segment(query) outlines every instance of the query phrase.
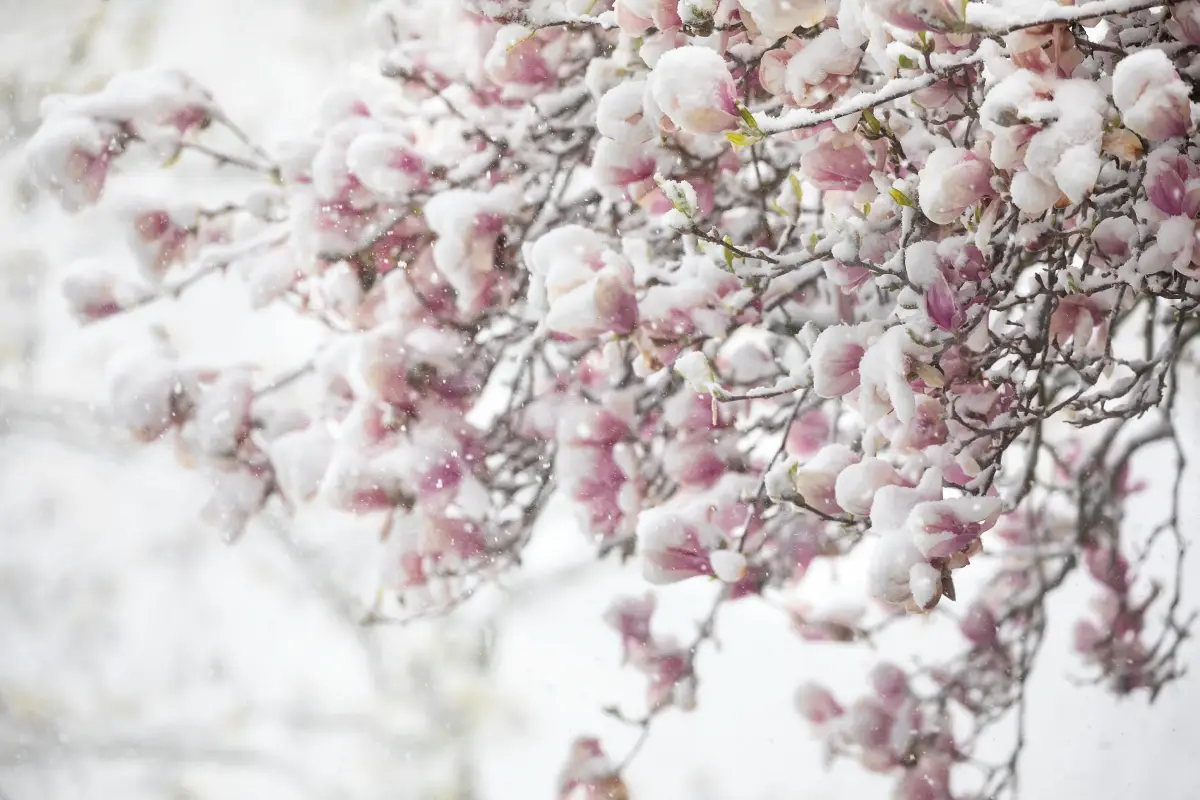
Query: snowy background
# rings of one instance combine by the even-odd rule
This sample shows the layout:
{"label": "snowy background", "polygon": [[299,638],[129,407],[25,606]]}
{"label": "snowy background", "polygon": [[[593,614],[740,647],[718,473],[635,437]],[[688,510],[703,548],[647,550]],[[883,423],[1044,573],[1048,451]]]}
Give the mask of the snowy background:
{"label": "snowy background", "polygon": [[[613,703],[638,713],[641,681],[619,667],[618,639],[598,620],[615,595],[645,591],[635,568],[589,564],[589,548],[567,515],[551,509],[533,543],[526,570],[452,615],[404,627],[362,627],[357,621],[374,591],[379,553],[371,527],[316,510],[292,522],[265,520],[232,548],[200,521],[202,479],[180,468],[168,448],[129,449],[91,408],[103,394],[105,362],[125,343],[161,333],[196,361],[262,363],[275,370],[303,360],[314,338],[287,315],[251,314],[236,281],[210,280],[182,301],[81,330],[70,321],[55,288],[64,268],[82,256],[127,262],[114,221],[129,198],[141,191],[218,196],[237,188],[237,175],[214,183],[204,164],[185,159],[172,170],[114,181],[103,204],[72,219],[38,201],[21,178],[20,144],[44,92],[93,89],[116,69],[155,64],[184,68],[212,90],[230,116],[266,145],[311,123],[321,95],[339,82],[368,75],[371,52],[359,27],[364,0],[0,0],[0,799],[480,798],[506,800],[550,798],[571,738],[594,732],[619,759],[636,735],[600,712]],[[780,610],[749,600],[724,609],[713,646],[699,656],[699,709],[660,718],[628,775],[637,799],[749,800],[887,797],[887,783],[848,763],[825,767],[820,746],[793,707],[793,692],[805,679],[825,682],[845,701],[865,692],[862,676],[879,658],[932,660],[955,639],[934,625],[903,625],[876,650],[801,643]],[[1029,798],[1199,797],[1200,678],[1184,679],[1149,709],[1139,696],[1121,704],[1069,681],[1082,671],[1067,649],[1070,627],[1089,599],[1083,587],[1068,587],[1057,600],[1058,622],[1031,687],[1023,792]],[[659,592],[663,623],[685,637],[707,609],[713,586],[691,582]],[[861,570],[851,561],[836,576],[815,574],[798,600],[825,607],[862,602]],[[1148,492],[1130,523],[1151,519],[1161,506],[1162,493]],[[1200,442],[1200,410],[1181,403],[1181,426]],[[969,574],[958,589],[970,597]]]}

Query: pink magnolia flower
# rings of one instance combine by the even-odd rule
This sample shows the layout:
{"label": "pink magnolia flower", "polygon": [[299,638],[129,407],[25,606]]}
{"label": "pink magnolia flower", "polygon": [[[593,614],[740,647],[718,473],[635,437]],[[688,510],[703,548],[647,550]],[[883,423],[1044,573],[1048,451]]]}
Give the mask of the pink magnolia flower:
{"label": "pink magnolia flower", "polygon": [[808,461],[793,468],[791,476],[796,491],[808,506],[828,515],[840,515],[844,509],[839,505],[835,496],[835,485],[841,473],[852,465],[857,463],[859,458],[848,446],[838,443],[827,445]]}
{"label": "pink magnolia flower", "polygon": [[615,629],[621,637],[623,663],[638,662],[648,651],[652,640],[650,622],[656,606],[655,596],[648,592],[640,597],[626,597],[617,599],[604,614],[604,621]]}
{"label": "pink magnolia flower", "polygon": [[498,277],[494,270],[496,242],[503,230],[505,218],[519,201],[511,187],[504,187],[486,193],[468,190],[450,190],[435,195],[425,204],[424,212],[430,228],[438,237],[433,247],[434,261],[456,293],[458,309],[473,315],[478,313],[487,305],[489,292]]}
{"label": "pink magnolia flower", "polygon": [[133,286],[93,261],[86,261],[75,264],[63,280],[61,290],[72,316],[81,323],[93,322],[121,312],[126,304],[135,300],[138,296]]}
{"label": "pink magnolia flower", "polygon": [[664,584],[676,582],[692,577],[714,574],[710,553],[721,545],[723,536],[713,526],[697,524],[661,508],[646,509],[638,516],[637,533],[644,560],[644,573],[646,580],[654,584]]}
{"label": "pink magnolia flower", "polygon": [[407,137],[393,133],[364,133],[353,140],[347,149],[345,157],[347,168],[362,185],[373,192],[385,197],[405,196],[428,185],[429,179],[424,161],[413,149],[412,143]]}
{"label": "pink magnolia flower", "polygon": [[637,145],[651,140],[655,136],[656,131],[645,111],[644,101],[647,91],[646,81],[637,80],[623,82],[608,90],[597,103],[596,116],[597,129],[600,134],[623,145]]}
{"label": "pink magnolia flower", "polygon": [[1200,212],[1200,169],[1187,157],[1168,147],[1158,147],[1147,158],[1144,182],[1147,199],[1156,209],[1169,216],[1185,216],[1194,219]]}
{"label": "pink magnolia flower", "polygon": [[532,270],[544,281],[542,289],[548,308],[544,322],[549,330],[575,338],[591,338],[609,332],[629,334],[639,320],[632,267],[620,256],[607,248],[604,241],[590,230],[578,226],[568,225],[550,232],[539,239],[528,252]]}
{"label": "pink magnolia flower", "polygon": [[781,47],[769,50],[762,55],[757,75],[759,84],[770,94],[776,96],[781,96],[788,92],[786,80],[789,62],[792,58],[803,46],[803,41],[794,37],[789,37]]}
{"label": "pink magnolia flower", "polygon": [[1122,117],[1124,126],[1150,140],[1159,141],[1185,135],[1191,130],[1191,107],[1188,87],[1179,76],[1170,59],[1161,49],[1149,48],[1134,53],[1118,62],[1113,73],[1113,100]]}
{"label": "pink magnolia flower", "polygon": [[505,25],[498,30],[493,44],[483,61],[484,70],[492,81],[508,90],[519,87],[524,92],[533,93],[552,85],[556,77],[554,71],[543,56],[544,44],[539,33],[522,25]]}
{"label": "pink magnolia flower", "polygon": [[140,441],[151,441],[160,437],[170,429],[186,420],[198,388],[194,375],[178,367],[168,355],[162,352],[138,353],[120,354],[111,366],[109,390],[110,407],[114,420]]}
{"label": "pink magnolia flower", "polygon": [[963,25],[963,5],[955,0],[868,0],[867,7],[888,23],[904,30],[915,31],[954,31]]}
{"label": "pink magnolia flower", "polygon": [[686,46],[666,52],[658,61],[649,77],[649,89],[657,107],[680,130],[693,134],[713,134],[736,129],[740,120],[736,104],[736,86],[723,58],[713,50],[699,46]]}
{"label": "pink magnolia flower", "polygon": [[918,549],[926,559],[947,559],[973,548],[982,532],[991,528],[998,518],[1001,506],[1000,497],[963,497],[919,503],[911,512],[907,524]]}
{"label": "pink magnolia flower", "polygon": [[1171,19],[1167,24],[1167,28],[1176,39],[1186,44],[1195,46],[1200,44],[1200,2],[1191,1],[1178,3],[1171,7]]}
{"label": "pink magnolia flower", "polygon": [[102,194],[112,161],[123,149],[118,129],[110,123],[97,122],[83,117],[67,116],[47,119],[32,138],[27,147],[29,165],[34,179],[54,194],[64,209],[72,212],[96,203]]}
{"label": "pink magnolia flower", "polygon": [[919,187],[918,196],[920,208],[927,218],[938,224],[944,225],[952,223],[968,209],[994,193],[990,183],[992,168],[990,164],[970,151],[960,148],[938,148],[931,153],[919,174]]}
{"label": "pink magnolia flower", "polygon": [[613,139],[599,138],[591,162],[591,172],[599,190],[607,196],[618,197],[624,196],[635,202],[640,202],[656,189],[654,177],[658,170],[659,153],[651,143],[622,144]]}
{"label": "pink magnolia flower", "polygon": [[917,393],[912,384],[912,378],[937,375],[936,370],[929,372],[928,361],[931,357],[930,349],[915,341],[904,325],[895,325],[887,330],[870,344],[860,362],[860,387],[857,406],[867,423],[874,423],[893,413],[902,424],[908,422],[915,414]]}
{"label": "pink magnolia flower", "polygon": [[647,688],[647,705],[653,712],[668,705],[673,705],[687,711],[695,707],[696,677],[693,671],[690,652],[672,642],[668,642],[654,648],[639,667],[651,679]]}
{"label": "pink magnolia flower", "polygon": [[270,493],[271,479],[270,470],[263,465],[253,465],[235,462],[212,471],[210,476],[213,488],[213,493],[201,511],[202,518],[219,529],[228,541],[234,541],[242,536],[251,519],[263,506]]}
{"label": "pink magnolia flower", "polygon": [[587,532],[602,539],[632,532],[639,502],[636,475],[636,463],[631,460],[624,441],[632,435],[627,422],[612,409],[591,404],[568,406],[558,403],[554,436],[560,450],[555,464],[557,480],[575,504],[573,510]]}
{"label": "pink magnolia flower", "polygon": [[810,362],[813,378],[813,389],[820,397],[833,398],[844,396],[859,387],[861,362],[870,340],[882,332],[878,325],[868,323],[856,326],[836,325],[825,329],[818,337],[812,351]]}
{"label": "pink magnolia flower", "polygon": [[854,134],[845,134],[825,139],[801,157],[801,170],[807,181],[822,191],[856,191],[871,178],[872,167]]}
{"label": "pink magnolia flower", "polygon": [[196,394],[183,434],[195,450],[212,458],[234,458],[243,440],[249,435],[252,426],[251,407],[254,397],[251,376],[247,370],[227,370],[205,381]]}
{"label": "pink magnolia flower", "polygon": [[829,104],[837,97],[845,93],[862,59],[862,52],[856,47],[850,47],[844,42],[840,31],[831,28],[824,31],[814,38],[803,43],[796,53],[788,61],[784,78],[786,87],[796,105],[803,108],[822,107]]}
{"label": "pink magnolia flower", "polygon": [[585,282],[569,290],[552,301],[544,322],[550,330],[579,339],[594,337],[606,333],[629,334],[638,322],[638,308],[631,266],[616,254],[609,254],[604,265]]}
{"label": "pink magnolia flower", "polygon": [[979,548],[979,536],[998,521],[1001,505],[999,498],[990,496],[943,499],[942,470],[929,469],[917,487],[885,486],[878,493],[872,506],[872,529],[883,536],[872,557],[869,573],[872,594],[885,602],[906,607],[910,611],[930,610],[938,603],[943,590],[942,576],[945,571],[964,567]]}
{"label": "pink magnolia flower", "polygon": [[1099,222],[1093,231],[1092,242],[1100,254],[1118,261],[1126,259],[1131,255],[1131,246],[1137,242],[1137,228],[1135,223],[1127,217],[1109,217]]}
{"label": "pink magnolia flower", "polygon": [[196,215],[194,210],[182,209],[173,212],[158,209],[143,211],[133,215],[129,239],[142,268],[143,273],[154,280],[160,280],[171,266],[186,261],[195,238]]}
{"label": "pink magnolia flower", "polygon": [[725,582],[735,583],[743,577],[746,566],[745,558],[731,546],[731,537],[748,517],[742,495],[755,489],[757,484],[749,476],[729,473],[710,489],[689,493],[679,493],[665,504],[643,510],[638,517],[636,531],[646,579],[653,584],[667,584],[698,576],[713,576]]}
{"label": "pink magnolia flower", "polygon": [[821,726],[843,716],[845,711],[830,692],[823,687],[809,682],[798,689],[796,695],[796,703],[800,713],[812,724]]}
{"label": "pink magnolia flower", "polygon": [[1069,342],[1074,341],[1076,347],[1087,347],[1092,341],[1103,340],[1107,329],[1108,309],[1097,295],[1081,295],[1068,295],[1060,299],[1057,307],[1051,316],[1049,332],[1051,339],[1058,347],[1063,348]]}
{"label": "pink magnolia flower", "polygon": [[977,648],[990,649],[997,646],[997,625],[995,617],[991,610],[984,604],[979,601],[970,606],[966,615],[959,624],[959,630],[968,641]]}
{"label": "pink magnolia flower", "polygon": [[780,39],[798,28],[811,28],[823,20],[827,14],[825,0],[740,0],[741,8],[749,14],[755,25],[762,34],[772,40]]}
{"label": "pink magnolia flower", "polygon": [[835,494],[838,505],[845,511],[857,516],[868,516],[876,493],[884,486],[893,485],[903,485],[907,483],[891,464],[874,457],[866,457],[857,463],[848,465],[838,474],[835,485]]}
{"label": "pink magnolia flower", "polygon": [[678,0],[615,0],[616,19],[622,32],[633,37],[642,36],[649,28],[654,27],[661,31],[669,31],[683,26],[678,13]]}
{"label": "pink magnolia flower", "polygon": [[798,417],[789,430],[786,442],[786,451],[789,456],[804,457],[810,456],[818,450],[827,440],[831,431],[831,424],[827,415],[818,408],[805,413]]}

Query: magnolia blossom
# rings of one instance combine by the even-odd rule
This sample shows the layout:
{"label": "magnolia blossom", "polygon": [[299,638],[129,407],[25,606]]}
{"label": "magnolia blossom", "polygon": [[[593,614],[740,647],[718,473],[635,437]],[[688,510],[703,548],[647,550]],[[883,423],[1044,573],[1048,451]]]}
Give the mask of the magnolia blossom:
{"label": "magnolia blossom", "polygon": [[867,323],[859,326],[836,325],[824,330],[817,339],[812,351],[810,362],[813,378],[813,388],[818,395],[828,398],[840,397],[853,391],[859,386],[861,377],[860,370],[863,357],[870,342],[882,332],[877,325]]}
{"label": "magnolia blossom", "polygon": [[149,441],[161,436],[174,425],[183,421],[197,389],[193,377],[186,371],[179,368],[168,355],[155,348],[156,352],[126,355],[111,366],[110,381],[110,403],[114,419],[141,441]]}
{"label": "magnolia blossom", "polygon": [[1192,128],[1189,90],[1164,52],[1157,49],[1145,49],[1119,61],[1113,73],[1113,100],[1122,117],[1124,126],[1153,142],[1185,135]]}
{"label": "magnolia blossom", "polygon": [[130,243],[139,260],[143,273],[154,280],[159,280],[171,266],[186,261],[194,241],[194,228],[197,222],[197,213],[195,209],[180,208],[169,211],[160,209],[140,211],[134,214],[130,226]]}
{"label": "magnolia blossom", "polygon": [[933,222],[944,225],[952,222],[965,211],[993,193],[990,183],[992,168],[985,160],[962,148],[939,148],[931,154],[919,174],[919,202],[922,212]]}
{"label": "magnolia blossom", "polygon": [[755,25],[762,34],[773,41],[782,38],[798,28],[811,28],[823,20],[827,14],[825,0],[739,0],[742,9],[749,14]]}
{"label": "magnolia blossom", "polygon": [[678,129],[690,134],[712,134],[736,129],[740,119],[736,104],[736,88],[724,60],[715,51],[699,46],[688,46],[669,51],[659,59],[649,77],[649,88],[657,107]]}
{"label": "magnolia blossom", "polygon": [[[680,494],[670,502],[656,508],[643,510],[637,520],[637,537],[643,560],[645,578],[652,583],[662,584],[675,582],[696,576],[711,575],[728,582],[734,582],[742,577],[746,559],[737,551],[730,538],[746,517],[740,496],[751,488],[745,475],[728,474],[709,493]],[[736,552],[717,555],[720,550],[732,550]]]}
{"label": "magnolia blossom", "polygon": [[431,229],[438,236],[433,253],[436,265],[456,292],[459,307],[464,310],[477,309],[495,280],[494,268],[495,246],[503,227],[504,214],[511,206],[514,200],[510,192],[499,190],[487,193],[462,190],[441,193],[432,198],[425,206],[425,214]]}
{"label": "magnolia blossom", "polygon": [[116,314],[137,298],[136,291],[130,283],[90,261],[75,264],[62,281],[61,290],[72,316],[84,323],[96,321]]}
{"label": "magnolia blossom", "polygon": [[801,107],[810,107],[828,103],[842,93],[861,62],[862,54],[856,47],[847,46],[838,30],[828,28],[816,37],[804,43],[787,59],[784,85],[795,103]]}
{"label": "magnolia blossom", "polygon": [[1166,24],[1173,36],[1180,41],[1193,46],[1200,45],[1200,2],[1191,1],[1178,3],[1171,7],[1171,20]]}
{"label": "magnolia blossom", "polygon": [[848,465],[838,473],[835,483],[835,497],[838,505],[846,512],[859,516],[869,516],[874,499],[879,490],[888,485],[904,485],[905,481],[892,465],[876,457],[866,457],[859,462]]}
{"label": "magnolia blossom", "polygon": [[533,245],[529,255],[534,271],[542,277],[548,310],[545,320],[548,329],[576,338],[590,338],[606,332],[628,334],[637,322],[638,312],[634,291],[632,267],[620,256],[606,249],[603,242],[589,230],[576,226],[566,226],[543,236]]}
{"label": "magnolia blossom", "polygon": [[880,335],[867,349],[859,362],[861,381],[858,406],[867,422],[875,422],[892,412],[901,423],[911,420],[915,412],[917,394],[911,382],[918,377],[926,382],[938,382],[938,371],[926,364],[931,350],[915,340],[909,330],[898,324]]}
{"label": "magnolia blossom", "polygon": [[880,599],[916,611],[929,610],[937,604],[944,590],[943,572],[962,567],[978,549],[980,535],[995,524],[1000,511],[1000,499],[995,497],[967,497],[943,499],[942,470],[930,469],[915,488],[894,485],[882,487],[877,494],[871,509],[872,530],[882,536],[873,554],[870,570],[871,592]]}
{"label": "magnolia blossom", "polygon": [[347,149],[345,158],[348,169],[365,187],[385,197],[402,196],[427,185],[428,179],[425,162],[412,148],[412,142],[400,133],[365,133],[355,138]]}
{"label": "magnolia blossom", "polygon": [[41,127],[31,140],[28,147],[30,168],[34,177],[39,183],[52,191],[66,210],[74,211],[97,202],[103,192],[112,159],[121,149],[118,129],[110,123],[97,122],[83,117],[68,116],[53,119]]}
{"label": "magnolia blossom", "polygon": [[1200,169],[1190,160],[1172,148],[1163,146],[1152,151],[1146,161],[1145,185],[1147,199],[1156,210],[1167,216],[1183,216],[1194,219],[1200,212]]}
{"label": "magnolia blossom", "polygon": [[640,36],[653,26],[664,32],[683,25],[678,13],[678,0],[614,0],[617,21],[622,31],[631,36]]}
{"label": "magnolia blossom", "polygon": [[554,72],[543,56],[543,43],[535,31],[522,25],[504,25],[497,31],[495,40],[484,60],[484,68],[490,78],[498,84],[510,87],[518,85],[529,91],[552,84],[554,80]]}
{"label": "magnolia blossom", "polygon": [[791,477],[796,492],[806,504],[825,514],[836,515],[845,511],[837,502],[835,495],[835,485],[842,472],[858,461],[858,457],[848,446],[841,444],[829,444],[805,463],[796,465],[791,471]]}
{"label": "magnolia blossom", "polygon": [[656,131],[646,114],[643,101],[647,91],[646,81],[637,80],[620,83],[608,90],[599,100],[596,111],[597,129],[600,134],[621,144],[640,144],[648,141],[654,137]]}
{"label": "magnolia blossom", "polygon": [[868,0],[867,7],[889,24],[908,31],[952,31],[964,24],[963,13],[965,5],[954,0]]}
{"label": "magnolia blossom", "polygon": [[854,134],[846,134],[823,139],[817,146],[804,154],[800,161],[801,170],[808,181],[823,191],[840,191],[855,192],[870,179],[872,167]]}

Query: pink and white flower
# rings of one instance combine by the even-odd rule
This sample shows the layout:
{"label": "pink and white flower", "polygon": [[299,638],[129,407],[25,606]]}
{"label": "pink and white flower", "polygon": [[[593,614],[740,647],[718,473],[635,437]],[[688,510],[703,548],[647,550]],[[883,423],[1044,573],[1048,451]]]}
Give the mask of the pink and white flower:
{"label": "pink and white flower", "polygon": [[1151,48],[1140,51],[1120,60],[1113,73],[1113,102],[1121,113],[1124,126],[1153,142],[1183,136],[1192,129],[1190,91],[1163,50]]}
{"label": "pink and white flower", "polygon": [[690,45],[666,52],[658,61],[650,75],[648,86],[657,108],[667,117],[676,128],[690,134],[714,134],[736,129],[740,121],[736,100],[736,86],[723,58],[713,50],[705,47]]}

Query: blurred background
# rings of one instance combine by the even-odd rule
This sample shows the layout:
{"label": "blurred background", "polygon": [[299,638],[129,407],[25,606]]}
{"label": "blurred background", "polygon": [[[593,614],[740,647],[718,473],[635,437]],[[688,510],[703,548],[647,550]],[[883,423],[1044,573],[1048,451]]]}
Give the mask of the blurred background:
{"label": "blurred background", "polygon": [[[569,515],[551,508],[528,555],[526,568],[455,612],[400,627],[360,624],[377,586],[379,544],[371,526],[313,509],[292,520],[263,519],[235,546],[200,521],[202,478],[179,467],[168,447],[133,448],[104,425],[105,365],[118,348],[152,335],[166,336],[194,361],[285,366],[304,360],[317,336],[284,313],[252,313],[237,281],[210,280],[183,299],[82,330],[69,319],[56,287],[65,269],[79,257],[129,262],[116,219],[135,194],[224,197],[240,179],[185,160],[170,170],[113,180],[101,206],[70,217],[38,196],[23,176],[22,142],[36,126],[38,102],[48,93],[91,91],[118,70],[154,64],[182,68],[209,87],[230,116],[266,146],[311,125],[324,92],[370,74],[371,50],[361,26],[366,0],[0,0],[0,800],[355,798],[531,800],[556,797],[556,777],[574,736],[596,733],[618,759],[637,736],[601,712],[607,704],[637,709],[643,686],[620,668],[618,639],[599,620],[615,596],[646,590],[635,565],[596,564]],[[803,680],[821,680],[848,702],[866,690],[862,675],[881,658],[934,660],[954,639],[933,625],[910,624],[872,649],[800,642],[779,610],[747,601],[730,606],[718,621],[716,647],[700,656],[699,709],[664,715],[627,775],[636,799],[750,800],[888,797],[889,784],[850,764],[825,766],[818,742],[793,707],[793,692]],[[1031,689],[1024,788],[1027,798],[1200,798],[1200,765],[1190,752],[1200,730],[1200,684],[1189,677],[1149,709],[1140,696],[1118,703],[1070,679],[1082,671],[1068,651],[1070,628],[1089,598],[1070,586],[1058,600],[1059,619]],[[664,625],[687,637],[714,588],[694,581],[659,593]],[[861,602],[863,588],[851,562],[838,575],[815,573],[804,590],[823,609]]]}

